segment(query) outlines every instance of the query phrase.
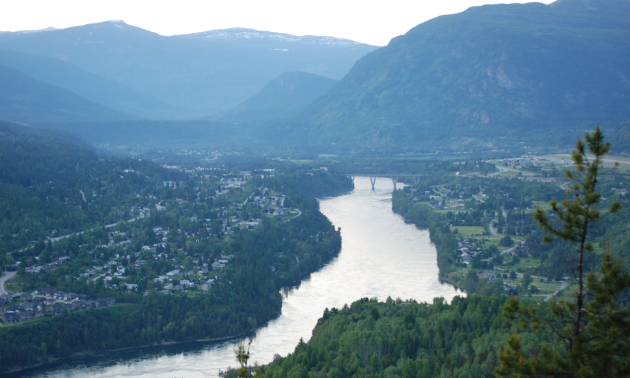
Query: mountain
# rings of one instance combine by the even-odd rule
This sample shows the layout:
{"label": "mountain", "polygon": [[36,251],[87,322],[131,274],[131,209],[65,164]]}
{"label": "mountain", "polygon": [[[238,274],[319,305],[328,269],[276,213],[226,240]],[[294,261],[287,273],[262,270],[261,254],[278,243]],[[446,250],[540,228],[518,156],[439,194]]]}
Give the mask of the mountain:
{"label": "mountain", "polygon": [[116,120],[133,119],[134,117],[90,101],[71,92],[55,86],[36,80],[21,72],[11,68],[0,66],[0,120],[39,124],[45,122],[89,121],[100,120]]}
{"label": "mountain", "polygon": [[18,70],[38,80],[70,91],[91,101],[96,102],[116,110],[148,119],[165,118],[183,116],[185,111],[158,101],[151,96],[129,88],[112,80],[104,79],[61,60],[52,58],[8,51],[0,51],[0,65]]}
{"label": "mountain", "polygon": [[105,79],[112,80],[139,92],[150,95],[159,101],[181,108],[190,109],[185,116],[192,117],[213,114],[232,109],[248,98],[256,94],[271,80],[284,72],[299,71],[312,73],[338,79],[342,77],[359,58],[378,47],[332,38],[308,37],[276,38],[277,33],[257,32],[260,38],[252,38],[250,34],[243,34],[243,29],[231,29],[167,37],[117,21],[111,21],[37,33],[0,33],[0,50],[8,50],[59,59]]}
{"label": "mountain", "polygon": [[336,80],[313,74],[301,72],[289,72],[281,75],[268,83],[259,93],[240,104],[237,108],[230,112],[225,118],[241,121],[248,120],[257,120],[286,118],[294,116],[298,114],[309,104],[314,100],[328,91],[337,81]]}
{"label": "mountain", "polygon": [[574,143],[575,137],[557,141],[564,134],[580,135],[600,121],[604,128],[611,129],[630,119],[630,3],[625,0],[564,0],[548,5],[537,3],[481,6],[471,8],[462,13],[438,17],[417,26],[404,35],[393,39],[387,46],[370,53],[358,61],[348,74],[325,95],[316,100],[299,118],[304,121],[292,126],[293,135],[314,143],[433,149],[439,148],[466,149],[481,147],[486,149],[521,146],[554,146]]}

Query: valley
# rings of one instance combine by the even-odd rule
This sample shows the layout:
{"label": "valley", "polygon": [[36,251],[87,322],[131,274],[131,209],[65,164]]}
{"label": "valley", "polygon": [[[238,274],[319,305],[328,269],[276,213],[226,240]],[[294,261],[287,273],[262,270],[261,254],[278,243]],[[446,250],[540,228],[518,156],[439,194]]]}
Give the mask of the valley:
{"label": "valley", "polygon": [[[242,4],[203,2],[169,3],[169,17],[156,18],[166,5],[158,2],[138,12],[141,0],[123,8],[118,3],[85,3],[70,10],[63,2],[38,17],[0,14],[6,25],[56,22],[54,27],[0,31],[0,273],[0,375],[15,377],[256,377],[263,378],[398,377],[407,378],[540,377],[621,377],[630,375],[630,199],[630,6],[627,0],[560,0],[543,3],[488,4],[470,0],[464,9],[449,3],[435,3],[435,15],[423,1],[382,4],[374,19],[375,5],[321,4]],[[398,32],[380,46],[368,43],[395,25]],[[127,16],[105,22],[108,8]],[[60,21],[59,10],[73,22]]]}

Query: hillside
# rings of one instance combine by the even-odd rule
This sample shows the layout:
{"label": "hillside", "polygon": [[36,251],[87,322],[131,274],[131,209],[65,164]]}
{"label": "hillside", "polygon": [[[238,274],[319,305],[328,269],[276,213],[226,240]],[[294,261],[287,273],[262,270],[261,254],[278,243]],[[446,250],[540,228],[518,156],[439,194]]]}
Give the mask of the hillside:
{"label": "hillside", "polygon": [[[313,337],[306,343],[300,341],[293,353],[284,358],[279,356],[269,365],[263,368],[265,377],[273,378],[298,376],[319,377],[341,376],[348,377],[494,377],[494,370],[498,364],[498,353],[509,336],[512,325],[503,319],[499,310],[505,300],[498,296],[480,297],[474,295],[468,298],[455,297],[450,305],[445,303],[443,298],[435,298],[432,304],[388,299],[385,303],[365,298],[339,309],[326,310],[313,331]],[[535,347],[546,335],[541,330],[538,334],[520,331],[526,348]],[[229,378],[234,377],[234,371],[225,376]]]}
{"label": "hillside", "polygon": [[19,71],[6,67],[0,66],[0,120],[37,124],[44,122],[57,122],[103,120],[117,120],[130,119],[134,117],[90,101],[71,92],[52,85],[41,82]]}
{"label": "hillside", "polygon": [[[37,33],[0,33],[0,50],[8,50],[60,59],[84,70],[151,96],[159,101],[188,110],[185,116],[196,117],[230,110],[257,93],[271,80],[284,72],[303,71],[338,79],[342,77],[359,58],[378,47],[331,38],[316,37],[310,38],[296,37],[279,39],[267,38],[278,33],[256,32],[261,38],[249,38],[241,33],[241,28],[187,35],[167,37],[117,21],[111,21]],[[214,33],[223,37],[206,38]]]}
{"label": "hillside", "polygon": [[174,108],[158,101],[151,96],[129,88],[112,80],[107,80],[72,65],[59,59],[7,51],[0,51],[0,65],[17,70],[37,80],[65,89],[89,100],[106,106],[119,111],[150,119],[181,115],[182,110]]}
{"label": "hillside", "polygon": [[245,120],[255,120],[285,118],[297,115],[308,105],[314,100],[328,91],[336,81],[322,76],[301,72],[289,72],[281,75],[268,83],[259,93],[243,102],[235,109],[227,114],[226,118],[242,121]]}
{"label": "hillside", "polygon": [[388,45],[363,57],[337,85],[308,108],[300,118],[305,121],[298,132],[303,140],[374,147],[408,147],[430,149],[510,148],[537,145],[557,146],[560,134],[570,134],[560,144],[573,142],[576,135],[600,122],[606,130],[630,119],[630,27],[627,1],[565,0],[548,6],[539,3],[480,6],[458,14],[438,17],[417,26],[404,35],[393,39]]}

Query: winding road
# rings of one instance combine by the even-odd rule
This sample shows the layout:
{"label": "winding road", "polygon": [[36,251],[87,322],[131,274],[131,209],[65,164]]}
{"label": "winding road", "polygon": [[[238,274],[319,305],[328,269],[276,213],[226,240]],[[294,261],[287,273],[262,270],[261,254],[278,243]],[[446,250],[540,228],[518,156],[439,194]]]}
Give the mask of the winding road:
{"label": "winding road", "polygon": [[11,278],[17,273],[15,272],[11,272],[5,271],[4,275],[1,277],[0,278],[0,294],[4,294],[6,292],[4,288],[4,283]]}

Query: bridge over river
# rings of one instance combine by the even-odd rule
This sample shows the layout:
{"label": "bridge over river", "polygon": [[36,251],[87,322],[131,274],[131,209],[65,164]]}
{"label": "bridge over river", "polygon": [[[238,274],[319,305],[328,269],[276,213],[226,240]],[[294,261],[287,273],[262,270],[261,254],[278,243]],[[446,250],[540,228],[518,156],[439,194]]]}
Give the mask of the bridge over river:
{"label": "bridge over river", "polygon": [[396,190],[396,185],[399,179],[403,177],[412,177],[414,184],[418,184],[420,182],[420,178],[424,176],[423,174],[414,174],[396,173],[384,174],[362,173],[347,173],[346,175],[354,181],[355,177],[369,177],[371,184],[373,190],[374,190],[377,177],[378,178],[386,178],[391,179],[395,190]]}

